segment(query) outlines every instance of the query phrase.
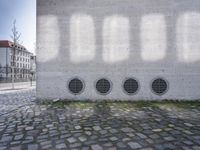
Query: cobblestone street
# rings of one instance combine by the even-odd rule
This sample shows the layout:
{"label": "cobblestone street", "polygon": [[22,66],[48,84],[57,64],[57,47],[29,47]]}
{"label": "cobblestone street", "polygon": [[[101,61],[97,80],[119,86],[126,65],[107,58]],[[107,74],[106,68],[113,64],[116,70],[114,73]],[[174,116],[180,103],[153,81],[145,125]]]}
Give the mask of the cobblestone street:
{"label": "cobblestone street", "polygon": [[35,88],[27,88],[29,89],[24,89],[8,90],[0,90],[0,115],[7,113],[20,107],[25,105],[34,104],[32,103],[35,99]]}
{"label": "cobblestone street", "polygon": [[173,109],[165,108],[155,109],[148,107],[144,107],[136,109],[130,108],[116,107],[116,105],[108,105],[100,103],[86,106],[65,105],[64,108],[48,104],[40,105],[33,102],[35,98],[35,89],[29,89],[29,90],[6,92],[0,92],[0,99],[1,110],[0,121],[0,150],[8,149],[15,150],[26,149],[30,150],[45,149],[57,149],[104,150],[102,149],[111,150],[122,149],[126,150],[133,149],[151,150],[156,149],[160,150],[167,149],[200,150],[200,108],[182,109],[171,108]]}

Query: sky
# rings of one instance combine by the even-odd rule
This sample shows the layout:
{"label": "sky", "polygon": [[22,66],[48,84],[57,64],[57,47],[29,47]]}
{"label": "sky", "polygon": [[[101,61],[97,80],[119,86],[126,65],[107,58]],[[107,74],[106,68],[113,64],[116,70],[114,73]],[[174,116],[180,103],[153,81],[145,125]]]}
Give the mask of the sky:
{"label": "sky", "polygon": [[13,26],[13,22],[16,18],[16,25],[17,29],[21,34],[20,41],[19,43],[26,47],[29,51],[34,53],[35,55],[36,39],[36,0],[0,0],[0,40],[11,40],[12,31],[11,30]]}

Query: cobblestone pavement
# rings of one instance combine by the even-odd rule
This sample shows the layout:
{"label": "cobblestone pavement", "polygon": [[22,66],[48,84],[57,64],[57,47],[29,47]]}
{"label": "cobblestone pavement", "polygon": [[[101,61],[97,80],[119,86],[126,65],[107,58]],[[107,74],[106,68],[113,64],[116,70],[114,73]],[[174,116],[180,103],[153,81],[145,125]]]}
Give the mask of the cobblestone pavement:
{"label": "cobblestone pavement", "polygon": [[0,115],[7,113],[11,111],[15,110],[15,109],[25,105],[34,104],[32,103],[35,99],[35,89],[33,86],[32,88],[24,89],[7,90],[0,90]]}
{"label": "cobblestone pavement", "polygon": [[156,149],[160,150],[167,149],[180,150],[178,149],[191,150],[200,150],[200,108],[188,109],[167,109],[163,108],[159,109],[155,109],[146,107],[138,109],[131,109],[116,107],[114,105],[94,104],[93,106],[81,107],[83,106],[78,107],[67,105],[63,108],[50,105],[41,105],[33,103],[26,103],[28,104],[13,111],[0,116],[0,150],[7,149],[15,150],[26,149],[30,150],[45,149],[56,149],[105,150],[114,150],[118,149],[123,150],[135,149],[150,150]]}

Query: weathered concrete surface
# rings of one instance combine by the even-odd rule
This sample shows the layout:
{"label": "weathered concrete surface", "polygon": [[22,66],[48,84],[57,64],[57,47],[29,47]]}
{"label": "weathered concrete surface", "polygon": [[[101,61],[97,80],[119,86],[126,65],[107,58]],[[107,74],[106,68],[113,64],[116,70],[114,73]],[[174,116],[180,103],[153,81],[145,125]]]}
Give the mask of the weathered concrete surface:
{"label": "weathered concrete surface", "polygon": [[[198,0],[133,0],[96,0],[92,1],[88,0],[37,0],[37,74],[37,98],[42,99],[51,99],[56,98],[82,100],[110,99],[111,100],[151,100],[174,99],[200,99],[200,69],[199,71],[200,63],[200,1]],[[168,81],[169,85],[169,89],[164,95],[160,96],[153,93],[151,89],[151,81],[157,77],[162,77]],[[136,95],[128,95],[123,92],[122,83],[126,77],[134,77],[139,81],[140,87]],[[72,95],[67,88],[68,81],[74,77],[79,77],[84,81],[85,85],[84,91],[79,95]],[[102,77],[108,78],[112,83],[112,88],[110,93],[106,95],[101,95],[96,92],[95,87],[95,82]]]}

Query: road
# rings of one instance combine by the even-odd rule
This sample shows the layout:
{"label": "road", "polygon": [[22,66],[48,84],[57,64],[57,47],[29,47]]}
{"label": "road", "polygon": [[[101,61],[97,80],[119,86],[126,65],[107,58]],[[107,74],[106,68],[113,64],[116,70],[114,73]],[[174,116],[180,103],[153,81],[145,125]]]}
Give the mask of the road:
{"label": "road", "polygon": [[[14,85],[15,89],[24,89],[32,87],[31,86],[31,82],[19,82],[15,83],[15,87]],[[0,83],[0,91],[3,90],[7,90],[12,89],[12,83]],[[36,86],[36,82],[34,82],[36,81],[32,82],[32,85],[33,87]]]}

